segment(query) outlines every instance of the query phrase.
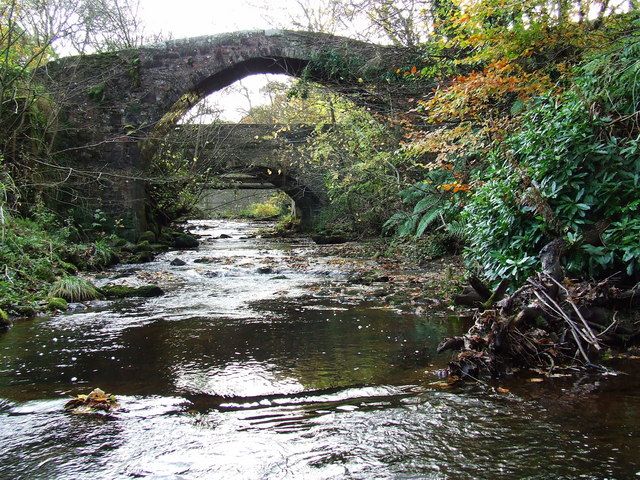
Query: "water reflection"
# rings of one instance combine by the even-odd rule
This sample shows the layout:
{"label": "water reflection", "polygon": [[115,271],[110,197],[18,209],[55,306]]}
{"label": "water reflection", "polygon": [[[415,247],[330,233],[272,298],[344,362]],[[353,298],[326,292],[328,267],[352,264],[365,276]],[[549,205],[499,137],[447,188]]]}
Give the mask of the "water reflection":
{"label": "water reflection", "polygon": [[[199,251],[171,253],[139,268],[121,267],[103,282],[142,271],[144,278],[172,278],[164,298],[97,304],[87,311],[19,324],[0,340],[0,478],[120,478],[124,477],[183,478],[633,478],[638,470],[640,387],[637,374],[612,378],[562,378],[534,386],[515,379],[500,382],[512,392],[501,396],[481,384],[450,393],[429,389],[430,373],[448,358],[435,356],[435,344],[462,327],[441,315],[424,318],[389,309],[365,287],[357,287],[350,298],[335,296],[336,288],[345,287],[349,266],[318,255],[305,240],[286,242],[249,238],[257,229],[252,224],[214,223],[198,225],[208,237]],[[110,416],[76,417],[61,412],[67,396],[97,386],[117,393],[124,409]],[[169,261],[179,255],[188,265],[170,268]],[[632,364],[616,366],[633,374],[638,368]],[[222,233],[233,235],[231,239],[213,240]]]}

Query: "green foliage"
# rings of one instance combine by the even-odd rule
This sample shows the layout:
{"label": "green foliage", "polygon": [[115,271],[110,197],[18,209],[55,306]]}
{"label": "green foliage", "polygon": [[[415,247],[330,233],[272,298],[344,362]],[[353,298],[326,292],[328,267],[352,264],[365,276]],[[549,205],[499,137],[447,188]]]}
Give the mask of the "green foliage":
{"label": "green foliage", "polygon": [[51,286],[58,278],[67,276],[76,272],[78,268],[97,270],[111,265],[116,259],[112,245],[114,237],[102,237],[87,243],[78,243],[77,232],[74,228],[60,223],[59,219],[49,210],[40,205],[35,206],[30,219],[11,215],[0,200],[0,210],[3,214],[0,229],[0,262],[3,266],[3,279],[0,283],[0,308],[17,312],[25,307],[32,308],[38,300],[48,297]]}
{"label": "green foliage", "polygon": [[160,146],[151,163],[149,175],[158,180],[149,182],[147,189],[150,199],[150,204],[155,217],[153,222],[161,226],[167,226],[173,221],[186,216],[194,210],[204,185],[210,184],[212,175],[209,168],[198,162],[198,158],[188,153],[184,145],[203,147],[198,138],[188,138],[189,130],[176,129],[173,133],[168,135]]}
{"label": "green foliage", "polygon": [[280,217],[274,229],[277,232],[285,233],[287,232],[298,231],[300,227],[300,219],[299,219],[289,214]]}
{"label": "green foliage", "polygon": [[456,201],[460,201],[460,196],[464,194],[456,182],[452,172],[445,170],[433,170],[427,174],[426,179],[400,191],[399,195],[404,205],[412,208],[409,212],[402,210],[391,216],[383,226],[383,232],[387,233],[394,233],[401,238],[412,235],[417,238],[422,236],[436,224],[440,225],[441,229],[446,229],[450,221],[456,217],[458,209]]}
{"label": "green foliage", "polygon": [[290,209],[291,199],[283,192],[279,192],[274,194],[264,202],[258,202],[251,205],[244,210],[240,211],[238,215],[242,218],[248,218],[262,220],[276,218],[287,214]]}
{"label": "green foliage", "polygon": [[481,175],[479,185],[462,215],[470,242],[466,254],[470,265],[481,270],[491,281],[506,277],[521,282],[537,265],[537,253],[544,244],[554,238],[563,237],[572,247],[566,257],[566,267],[570,274],[587,273],[596,277],[621,269],[632,275],[640,272],[640,219],[637,214],[640,203],[640,133],[638,126],[638,94],[640,66],[640,37],[637,33],[623,39],[604,54],[600,54],[579,69],[575,88],[558,98],[548,97],[535,101],[526,115],[521,129],[493,152],[490,167]]}
{"label": "green foliage", "polygon": [[365,59],[333,49],[323,49],[311,57],[307,66],[306,66],[302,76],[303,79],[326,79],[344,83],[356,81],[364,71]]}
{"label": "green foliage", "polygon": [[397,198],[399,172],[394,164],[393,148],[396,141],[394,131],[365,111],[354,107],[340,118],[335,128],[328,129],[318,132],[308,147],[311,161],[322,168],[326,172],[324,180],[332,206],[320,217],[317,228],[323,230],[339,230],[359,236],[364,235],[379,234],[390,210],[393,206],[390,202]]}
{"label": "green foliage", "polygon": [[64,276],[55,282],[52,286],[49,292],[51,297],[58,297],[71,302],[79,302],[93,300],[100,298],[100,294],[93,284],[79,277],[71,276]]}
{"label": "green foliage", "polygon": [[411,260],[418,264],[423,264],[429,261],[437,259],[449,254],[459,253],[460,249],[460,243],[446,231],[429,233],[418,238],[412,237],[398,238],[400,237],[393,237],[384,254],[385,256],[394,258],[403,257]]}
{"label": "green foliage", "polygon": [[87,95],[93,100],[98,103],[104,100],[105,90],[106,86],[104,82],[100,83],[91,87],[87,89]]}

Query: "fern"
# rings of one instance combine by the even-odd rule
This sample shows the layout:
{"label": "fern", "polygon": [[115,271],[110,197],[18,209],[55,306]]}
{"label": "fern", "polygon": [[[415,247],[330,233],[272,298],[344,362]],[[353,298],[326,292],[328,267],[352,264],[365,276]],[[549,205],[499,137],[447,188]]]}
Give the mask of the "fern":
{"label": "fern", "polygon": [[466,234],[465,225],[462,221],[458,220],[453,220],[455,221],[449,222],[446,226],[446,231],[452,238],[461,243],[464,243],[466,239]]}
{"label": "fern", "polygon": [[403,224],[410,217],[407,213],[403,212],[398,212],[393,215],[383,224],[382,229],[384,234],[389,234],[393,232],[398,230],[399,226]]}
{"label": "fern", "polygon": [[417,227],[415,234],[415,238],[422,236],[429,226],[443,213],[444,209],[440,206],[436,206],[426,212],[422,217]]}

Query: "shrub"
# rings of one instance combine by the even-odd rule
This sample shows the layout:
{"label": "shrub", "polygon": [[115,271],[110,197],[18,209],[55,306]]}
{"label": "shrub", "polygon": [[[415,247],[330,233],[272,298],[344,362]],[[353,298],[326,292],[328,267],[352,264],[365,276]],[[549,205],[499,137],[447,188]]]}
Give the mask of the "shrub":
{"label": "shrub", "polygon": [[640,272],[640,219],[637,214],[640,207],[640,137],[637,93],[640,74],[640,35],[636,34],[624,39],[605,55],[601,55],[579,69],[575,87],[558,98],[548,97],[536,100],[525,115],[522,128],[492,153],[489,167],[478,179],[477,188],[463,213],[469,245],[465,253],[470,266],[480,270],[490,281],[508,277],[519,283],[538,266],[537,254],[543,245],[554,238],[563,237],[571,247],[566,255],[566,268],[570,274],[598,277],[620,269],[631,275]]}

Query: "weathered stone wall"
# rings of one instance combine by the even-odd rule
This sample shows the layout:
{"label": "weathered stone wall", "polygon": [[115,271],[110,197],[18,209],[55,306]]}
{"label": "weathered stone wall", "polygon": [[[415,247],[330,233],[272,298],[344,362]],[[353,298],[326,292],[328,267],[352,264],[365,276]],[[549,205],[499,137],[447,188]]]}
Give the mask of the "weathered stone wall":
{"label": "weathered stone wall", "polygon": [[[144,174],[146,166],[156,150],[157,140],[163,136],[179,117],[205,96],[249,75],[261,73],[282,73],[298,76],[313,56],[328,49],[364,59],[363,68],[372,69],[377,66],[402,65],[406,51],[318,33],[264,30],[178,40],[142,48],[112,53],[66,58],[47,64],[40,71],[40,79],[47,84],[62,109],[60,117],[63,129],[57,140],[66,165],[85,174],[78,177],[77,189],[81,190],[86,179],[101,173],[101,184],[85,184],[83,195],[98,197],[102,208],[115,215],[126,216],[131,228],[139,230],[146,228]],[[327,81],[335,87],[335,81],[318,76],[317,81]]]}

